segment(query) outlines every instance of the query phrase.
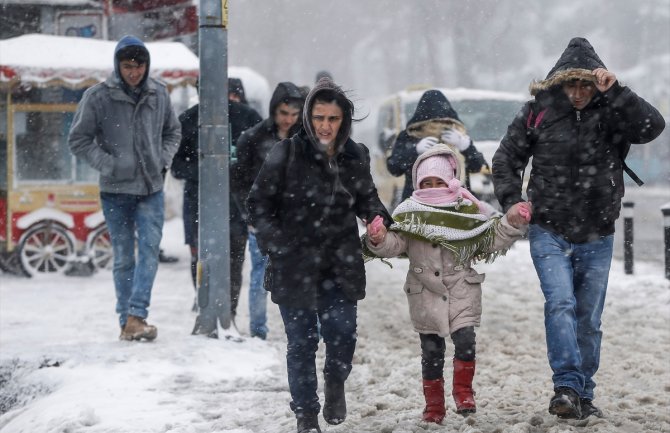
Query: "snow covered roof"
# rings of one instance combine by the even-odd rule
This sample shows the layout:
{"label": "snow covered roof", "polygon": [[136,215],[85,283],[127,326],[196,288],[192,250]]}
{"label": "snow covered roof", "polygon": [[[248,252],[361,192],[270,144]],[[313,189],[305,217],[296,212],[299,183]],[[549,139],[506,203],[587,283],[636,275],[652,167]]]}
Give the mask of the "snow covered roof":
{"label": "snow covered roof", "polygon": [[[20,82],[41,87],[61,85],[71,88],[84,88],[105,80],[113,71],[113,57],[116,41],[110,41],[86,38],[38,34],[29,34],[0,41],[0,88],[7,87],[16,82]],[[145,44],[151,55],[151,76],[162,81],[171,86],[194,84],[197,78],[199,69],[199,58],[183,44],[179,42],[149,42]]]}

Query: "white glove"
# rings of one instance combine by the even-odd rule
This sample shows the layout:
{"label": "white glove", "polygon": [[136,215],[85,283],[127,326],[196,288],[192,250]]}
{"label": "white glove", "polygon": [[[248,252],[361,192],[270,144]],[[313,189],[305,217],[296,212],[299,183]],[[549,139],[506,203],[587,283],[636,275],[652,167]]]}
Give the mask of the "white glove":
{"label": "white glove", "polygon": [[430,136],[432,137],[426,137],[420,140],[416,145],[416,149],[418,154],[420,155],[428,150],[434,146],[439,142],[437,138]]}
{"label": "white glove", "polygon": [[467,149],[471,145],[471,140],[469,136],[458,131],[453,129],[448,129],[442,134],[441,138],[443,142],[454,145],[461,152]]}

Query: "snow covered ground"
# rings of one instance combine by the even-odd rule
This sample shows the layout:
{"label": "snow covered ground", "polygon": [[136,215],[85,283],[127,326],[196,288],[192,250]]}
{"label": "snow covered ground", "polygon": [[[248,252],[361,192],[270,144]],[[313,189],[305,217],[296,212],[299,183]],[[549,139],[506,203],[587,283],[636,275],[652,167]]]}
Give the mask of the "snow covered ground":
{"label": "snow covered ground", "polygon": [[[267,341],[245,338],[242,343],[190,335],[195,316],[190,309],[193,297],[188,266],[188,250],[182,243],[181,221],[176,217],[166,223],[163,246],[168,254],[180,256],[178,264],[161,264],[154,289],[150,320],[159,327],[159,338],[153,343],[119,342],[112,281],[110,272],[101,272],[92,277],[56,277],[27,279],[0,273],[0,430],[4,433],[72,433],[85,432],[274,433],[295,431],[295,421],[288,407],[289,398],[285,369],[285,338],[276,305],[268,303],[270,332]],[[584,421],[560,421],[546,413],[552,387],[545,353],[542,299],[525,240],[520,242],[508,254],[492,264],[478,266],[485,273],[483,326],[478,329],[476,389],[479,412],[466,419],[454,414],[453,402],[448,398],[448,415],[441,426],[420,421],[423,404],[420,382],[420,354],[417,335],[410,329],[405,297],[401,290],[407,262],[394,259],[392,269],[379,262],[368,264],[368,297],[359,304],[359,341],[347,390],[349,415],[345,424],[330,427],[321,419],[324,432],[418,433],[442,431],[476,433],[645,432],[670,432],[670,285],[658,261],[636,262],[635,275],[624,275],[621,261],[614,261],[603,326],[604,333],[601,368],[597,376],[596,402],[604,411],[607,418]],[[246,303],[248,271],[245,266],[245,284],[237,319],[243,337],[248,331]],[[323,349],[317,358],[322,366]],[[451,378],[450,365],[445,376]]]}

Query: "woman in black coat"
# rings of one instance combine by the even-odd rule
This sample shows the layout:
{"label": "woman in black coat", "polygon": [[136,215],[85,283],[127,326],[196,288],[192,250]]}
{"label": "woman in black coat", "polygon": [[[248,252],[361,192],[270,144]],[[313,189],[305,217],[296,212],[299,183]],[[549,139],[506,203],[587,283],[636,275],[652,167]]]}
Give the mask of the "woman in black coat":
{"label": "woman in black coat", "polygon": [[370,158],[367,148],[349,139],[354,106],[341,89],[325,77],[314,88],[307,97],[303,114],[303,129],[291,138],[277,143],[270,152],[253,185],[248,198],[249,221],[255,231],[261,251],[270,257],[265,276],[265,289],[271,291],[271,300],[279,305],[288,341],[287,356],[288,378],[292,400],[291,407],[298,419],[298,432],[318,430],[319,405],[315,359],[320,333],[326,345],[324,417],[329,424],[340,424],[346,416],[344,383],[350,372],[356,341],[356,320],[357,302],[365,297],[365,272],[356,216],[369,222],[379,214],[390,225],[391,218],[379,198],[370,173]]}

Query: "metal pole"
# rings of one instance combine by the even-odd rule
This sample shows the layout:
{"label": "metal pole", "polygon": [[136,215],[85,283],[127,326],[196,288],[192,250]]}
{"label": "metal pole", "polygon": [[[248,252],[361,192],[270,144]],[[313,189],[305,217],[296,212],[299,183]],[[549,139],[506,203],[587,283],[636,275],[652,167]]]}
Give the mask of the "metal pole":
{"label": "metal pole", "polygon": [[661,209],[663,215],[664,229],[665,260],[665,277],[670,280],[670,202],[662,206]]}
{"label": "metal pole", "polygon": [[198,297],[199,313],[192,333],[218,338],[217,319],[225,330],[231,323],[230,279],[229,166],[230,161],[227,88],[227,31],[228,11],[227,0],[201,0],[199,30],[200,76],[199,93],[200,97],[199,114],[199,206]]}
{"label": "metal pole", "polygon": [[633,234],[633,214],[634,202],[623,202],[624,228],[624,270],[626,274],[633,274],[633,243],[634,239]]}

